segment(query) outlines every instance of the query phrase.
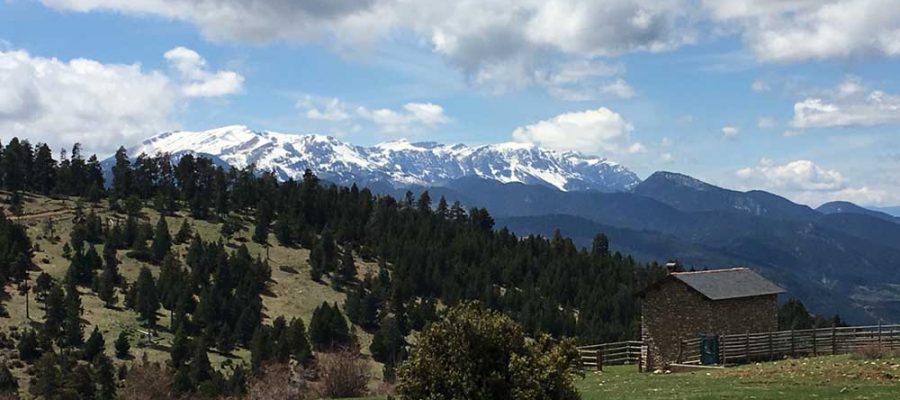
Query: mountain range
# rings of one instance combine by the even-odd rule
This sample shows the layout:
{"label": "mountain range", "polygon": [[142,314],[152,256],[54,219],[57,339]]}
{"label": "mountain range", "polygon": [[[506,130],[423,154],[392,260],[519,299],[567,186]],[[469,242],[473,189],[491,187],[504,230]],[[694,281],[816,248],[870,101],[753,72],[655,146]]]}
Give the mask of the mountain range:
{"label": "mountain range", "polygon": [[280,179],[300,178],[308,168],[322,178],[340,184],[388,184],[394,187],[417,186],[441,186],[453,180],[465,177],[476,177],[506,183],[522,183],[548,186],[564,191],[592,190],[610,192],[629,190],[640,182],[636,174],[621,165],[603,158],[583,155],[576,152],[559,152],[541,148],[532,144],[512,142],[471,147],[462,144],[446,145],[430,142],[413,143],[406,140],[398,140],[367,147],[352,145],[330,136],[307,134],[288,134],[265,131],[254,131],[244,126],[229,126],[200,132],[178,131],[163,133],[150,138],[127,150],[132,155],[166,153],[176,157],[188,153],[203,155],[222,163],[240,168],[253,164],[259,169],[274,171]]}
{"label": "mountain range", "polygon": [[282,179],[297,178],[308,168],[324,179],[340,184],[357,183],[380,193],[403,196],[407,190],[417,194],[428,190],[433,200],[441,197],[473,207],[486,207],[496,219],[498,228],[505,227],[521,235],[533,234],[550,235],[557,230],[585,247],[599,231],[607,234],[614,249],[643,261],[665,262],[674,258],[695,269],[748,265],[786,288],[791,296],[799,297],[812,311],[823,314],[837,313],[850,322],[900,321],[900,219],[888,213],[867,209],[848,202],[827,203],[815,209],[764,191],[735,191],[712,185],[686,175],[670,172],[656,172],[643,181],[625,167],[603,158],[543,149],[532,144],[508,143],[470,147],[461,144],[413,143],[401,140],[365,147],[352,145],[328,136],[255,132],[241,125],[200,132],[168,132],[155,136],[128,150],[130,155],[168,153],[175,157],[190,153],[211,157],[218,163],[241,167],[253,164],[259,169],[272,170]]}

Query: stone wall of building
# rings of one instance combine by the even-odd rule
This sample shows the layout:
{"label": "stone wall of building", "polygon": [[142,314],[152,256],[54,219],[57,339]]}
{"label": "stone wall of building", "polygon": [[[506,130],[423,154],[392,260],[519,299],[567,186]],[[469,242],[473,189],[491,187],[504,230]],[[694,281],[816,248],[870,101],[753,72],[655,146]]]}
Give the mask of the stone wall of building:
{"label": "stone wall of building", "polygon": [[777,295],[770,295],[714,301],[708,299],[682,282],[675,279],[671,279],[645,293],[642,303],[642,339],[646,348],[642,363],[645,371],[661,368],[677,360],[680,340],[693,339],[702,334],[730,334],[774,331],[777,327]]}

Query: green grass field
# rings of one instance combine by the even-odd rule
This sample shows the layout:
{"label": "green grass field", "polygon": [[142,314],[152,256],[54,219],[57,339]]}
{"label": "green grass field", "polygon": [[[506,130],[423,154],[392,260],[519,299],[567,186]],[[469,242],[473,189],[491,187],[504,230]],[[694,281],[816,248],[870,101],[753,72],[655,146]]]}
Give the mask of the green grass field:
{"label": "green grass field", "polygon": [[719,370],[665,374],[638,373],[635,366],[619,366],[609,367],[603,372],[587,371],[584,379],[579,382],[578,386],[584,400],[617,399],[644,400],[767,399],[900,399],[900,357],[878,360],[865,360],[855,359],[850,356],[828,356],[815,358],[788,360],[735,367]]}

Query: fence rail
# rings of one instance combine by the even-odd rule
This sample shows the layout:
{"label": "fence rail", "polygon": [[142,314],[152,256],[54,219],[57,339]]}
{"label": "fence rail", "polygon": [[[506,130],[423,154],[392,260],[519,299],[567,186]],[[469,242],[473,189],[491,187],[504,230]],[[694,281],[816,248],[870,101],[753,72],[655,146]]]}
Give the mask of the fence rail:
{"label": "fence rail", "polygon": [[[718,339],[718,358],[720,364],[728,364],[770,360],[786,357],[811,356],[844,354],[874,347],[891,351],[900,349],[900,325],[875,325],[869,326],[838,327],[757,333],[720,335]],[[675,361],[680,364],[701,364],[701,338],[692,338],[680,341],[678,360]]]}
{"label": "fence rail", "polygon": [[[874,325],[868,326],[834,327],[813,329],[721,335],[718,338],[718,352],[717,357],[721,365],[773,360],[788,357],[812,356],[846,354],[872,348],[890,351],[900,350],[900,325]],[[641,341],[623,341],[578,347],[583,367],[588,368],[602,369],[604,365],[630,364],[641,364],[642,351],[648,351]],[[680,340],[676,364],[701,364],[701,337]]]}
{"label": "fence rail", "polygon": [[600,370],[606,365],[639,364],[641,353],[642,341],[624,341],[586,346],[577,348],[580,354],[583,367],[588,368],[594,368]]}

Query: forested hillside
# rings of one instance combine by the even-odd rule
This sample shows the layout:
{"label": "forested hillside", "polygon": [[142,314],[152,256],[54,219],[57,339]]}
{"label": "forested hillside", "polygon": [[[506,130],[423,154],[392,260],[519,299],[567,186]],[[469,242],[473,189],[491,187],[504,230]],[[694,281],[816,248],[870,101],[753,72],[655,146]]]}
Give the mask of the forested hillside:
{"label": "forested hillside", "polygon": [[[49,394],[79,380],[77,365],[96,376],[109,367],[99,326],[112,333],[108,319],[139,321],[144,331],[155,335],[150,350],[170,353],[163,360],[179,391],[212,395],[242,392],[248,369],[253,374],[268,361],[314,365],[318,358],[337,349],[363,349],[385,367],[387,379],[406,353],[406,336],[436,318],[439,309],[473,298],[516,319],[532,334],[542,332],[593,342],[636,337],[639,309],[633,292],[662,273],[658,265],[640,265],[628,256],[610,252],[607,237],[598,234],[590,250],[579,249],[567,237],[518,237],[504,229],[495,232],[493,219],[487,211],[431,199],[428,193],[400,198],[373,195],[369,190],[325,184],[308,172],[301,181],[278,181],[272,171],[225,169],[206,159],[185,155],[175,162],[167,155],[129,157],[124,150],[117,151],[110,181],[106,181],[96,157],[84,159],[78,146],[56,158],[48,147],[13,139],[0,150],[0,185],[7,193],[7,217],[0,218],[0,274],[14,302],[29,293],[38,301],[36,317],[18,329],[18,354],[33,377],[29,385],[32,395]],[[54,207],[33,211],[54,201],[71,202],[73,209],[27,230],[15,220],[24,213],[23,222],[53,215]],[[137,340],[119,335],[115,346],[128,356],[127,344]],[[211,365],[209,354],[217,361],[223,354],[228,368]],[[345,301],[321,304],[327,298]]]}

